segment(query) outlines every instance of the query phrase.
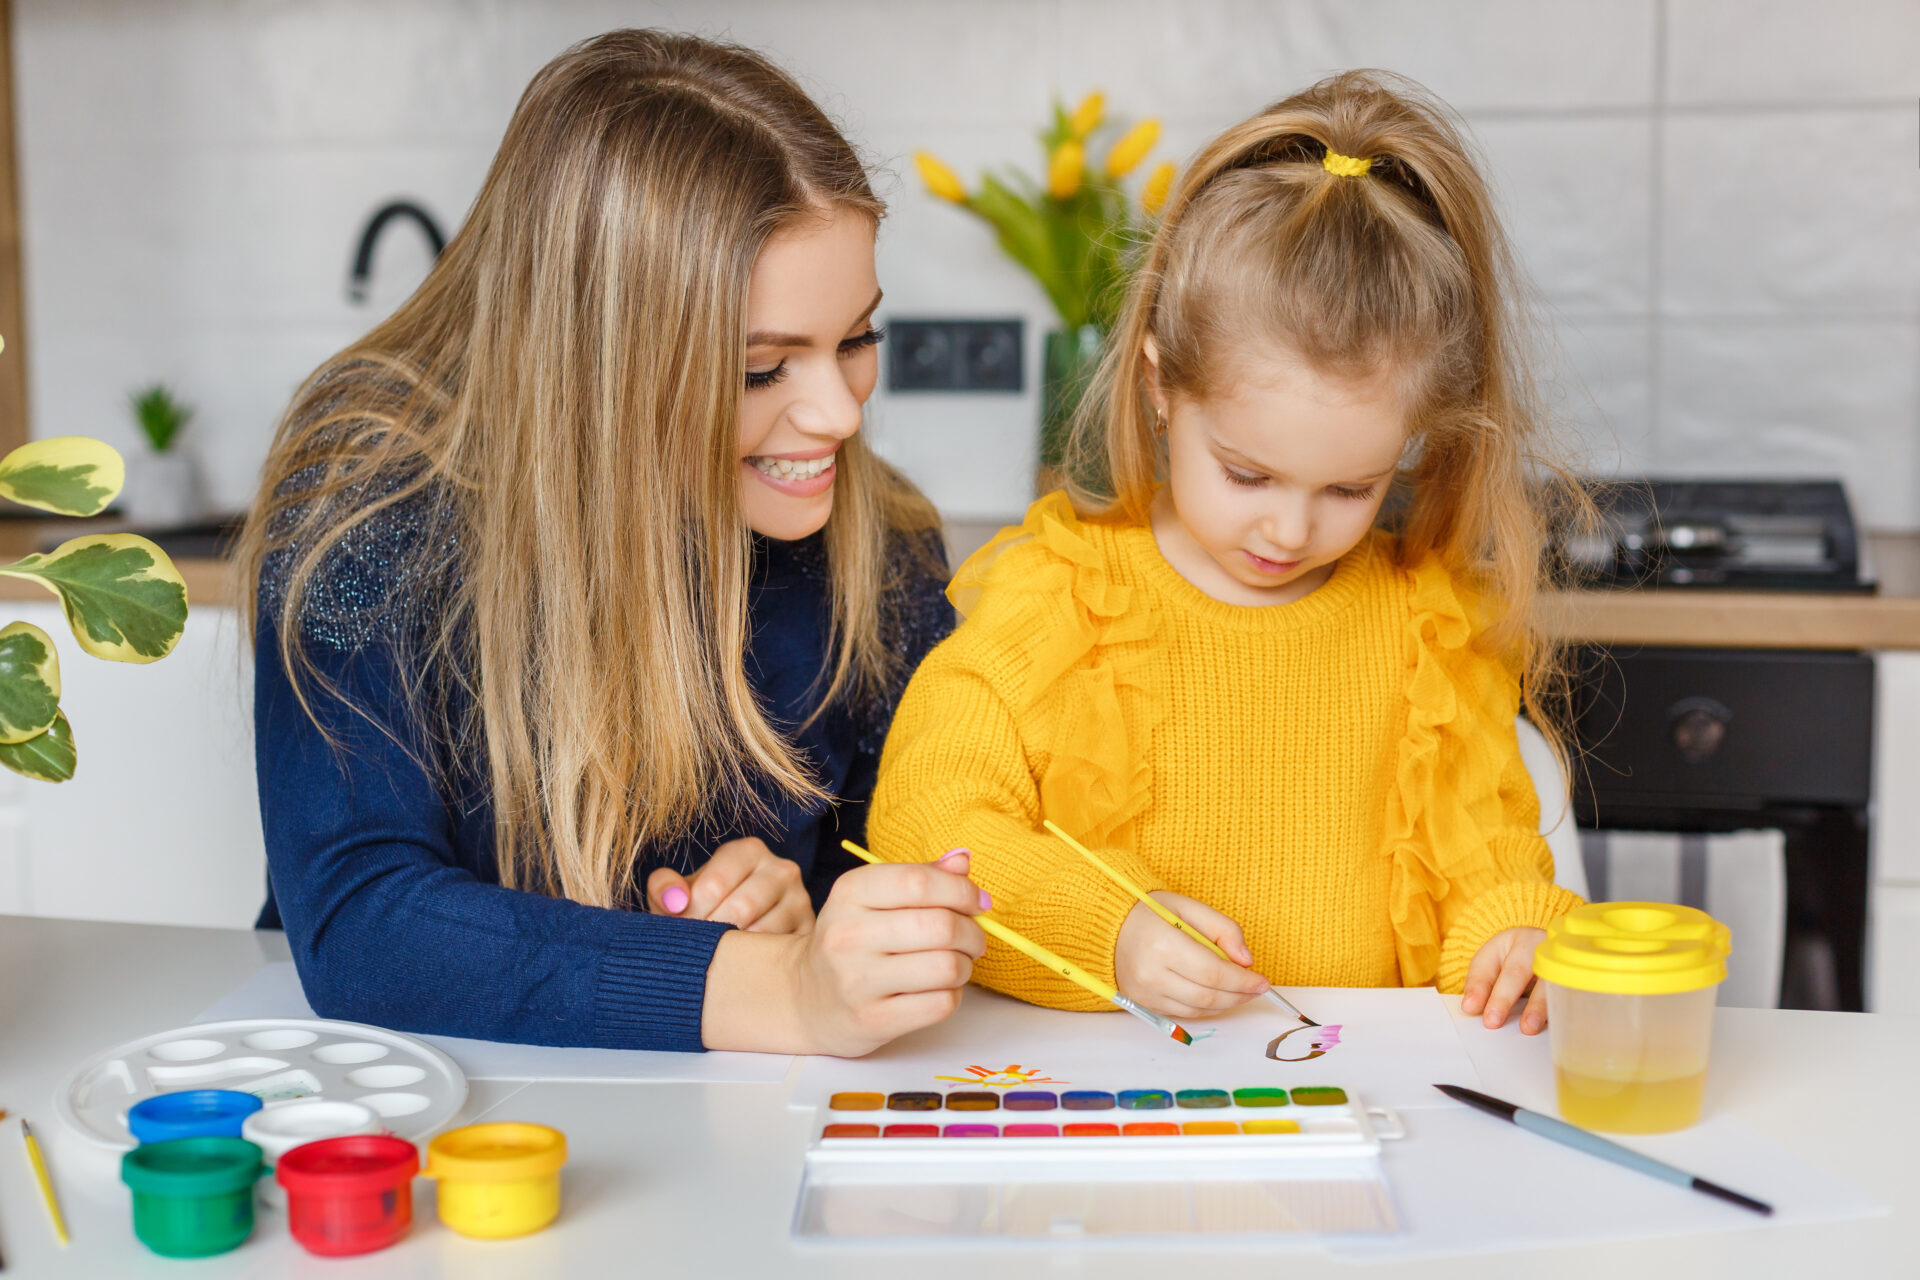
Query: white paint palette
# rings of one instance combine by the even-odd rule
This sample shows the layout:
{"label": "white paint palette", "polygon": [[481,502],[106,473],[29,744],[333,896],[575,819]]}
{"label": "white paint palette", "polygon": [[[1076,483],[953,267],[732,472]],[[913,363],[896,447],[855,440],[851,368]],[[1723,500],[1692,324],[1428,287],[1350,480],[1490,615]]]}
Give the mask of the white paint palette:
{"label": "white paint palette", "polygon": [[416,1039],[375,1027],[327,1020],[269,1018],[206,1023],[146,1036],[101,1053],[77,1067],[55,1091],[57,1114],[75,1133],[98,1147],[121,1152],[136,1145],[126,1123],[129,1110],[150,1096],[192,1089],[228,1089],[256,1095],[270,1109],[316,1098],[357,1102],[372,1109],[394,1135],[418,1141],[444,1127],[460,1112],[469,1090],[463,1072],[447,1055]]}

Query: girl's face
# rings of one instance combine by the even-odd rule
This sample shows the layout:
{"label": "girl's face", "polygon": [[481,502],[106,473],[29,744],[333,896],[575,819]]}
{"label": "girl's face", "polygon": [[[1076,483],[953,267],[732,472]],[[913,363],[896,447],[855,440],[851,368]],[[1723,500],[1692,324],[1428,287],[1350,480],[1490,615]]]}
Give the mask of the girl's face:
{"label": "girl's face", "polygon": [[1157,349],[1149,338],[1145,351],[1154,405],[1165,416],[1170,478],[1155,500],[1153,527],[1162,554],[1186,579],[1209,596],[1229,603],[1261,605],[1296,601],[1327,581],[1335,563],[1370,530],[1407,442],[1406,413],[1394,378],[1383,375],[1360,381],[1325,379],[1294,358],[1244,358],[1229,366],[1238,371],[1228,387],[1203,401],[1164,395],[1157,382]]}
{"label": "girl's face", "polygon": [[740,501],[747,523],[756,533],[782,540],[800,539],[822,529],[832,511],[838,448],[862,426],[862,408],[876,384],[878,334],[870,324],[881,297],[875,270],[873,225],[861,212],[842,208],[818,219],[808,219],[772,237],[763,248],[751,274],[747,311],[746,383],[741,400],[738,442]]}

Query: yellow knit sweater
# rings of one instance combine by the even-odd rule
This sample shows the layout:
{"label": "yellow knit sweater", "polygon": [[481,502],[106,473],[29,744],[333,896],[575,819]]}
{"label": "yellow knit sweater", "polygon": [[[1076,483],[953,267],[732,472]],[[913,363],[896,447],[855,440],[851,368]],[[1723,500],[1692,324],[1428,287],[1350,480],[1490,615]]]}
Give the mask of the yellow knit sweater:
{"label": "yellow knit sweater", "polygon": [[[913,675],[885,746],[868,831],[875,850],[889,860],[927,860],[956,845],[973,850],[973,877],[993,895],[1000,919],[1110,982],[1117,934],[1134,901],[1039,823],[1049,817],[1148,891],[1167,889],[1207,902],[1243,927],[1258,971],[1281,985],[1462,987],[1468,962],[1485,939],[1510,926],[1544,926],[1580,901],[1552,884],[1551,855],[1537,832],[1539,807],[1516,744],[1517,682],[1509,666],[1475,647],[1472,603],[1438,564],[1396,565],[1391,540],[1377,532],[1343,558],[1325,585],[1296,602],[1254,608],[1215,601],[1184,580],[1160,554],[1149,527],[1081,521],[1061,493],[1044,498],[961,567],[948,593],[966,620]],[[974,980],[1031,1002],[1073,1010],[1108,1007],[1009,948],[992,941]]]}

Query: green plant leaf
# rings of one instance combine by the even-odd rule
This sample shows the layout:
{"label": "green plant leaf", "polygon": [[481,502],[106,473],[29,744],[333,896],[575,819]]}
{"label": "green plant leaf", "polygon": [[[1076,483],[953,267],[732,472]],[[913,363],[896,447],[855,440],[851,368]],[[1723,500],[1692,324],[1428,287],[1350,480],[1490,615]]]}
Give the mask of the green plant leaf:
{"label": "green plant leaf", "polygon": [[59,713],[50,727],[42,733],[23,742],[0,745],[0,765],[29,778],[51,782],[64,782],[74,775],[77,757],[70,724],[63,713]]}
{"label": "green plant leaf", "polygon": [[20,743],[46,732],[58,716],[61,686],[57,652],[48,634],[27,622],[16,622],[0,630],[0,744]]}
{"label": "green plant leaf", "polygon": [[109,445],[87,437],[71,436],[38,440],[12,450],[0,462],[0,495],[22,504],[63,515],[84,517],[98,514],[108,506],[124,487],[125,469],[120,454]]}
{"label": "green plant leaf", "polygon": [[116,661],[146,664],[169,654],[183,632],[188,611],[184,580],[164,552],[147,539],[132,534],[104,534],[73,538],[49,553],[32,555],[0,568],[0,575],[36,580],[59,597],[76,639],[90,655]]}
{"label": "green plant leaf", "polygon": [[1030,204],[990,174],[984,176],[971,206],[996,229],[1003,250],[1030,273],[1049,296],[1066,327],[1080,324],[1081,304],[1067,280],[1058,255],[1054,225],[1057,219],[1048,200]]}

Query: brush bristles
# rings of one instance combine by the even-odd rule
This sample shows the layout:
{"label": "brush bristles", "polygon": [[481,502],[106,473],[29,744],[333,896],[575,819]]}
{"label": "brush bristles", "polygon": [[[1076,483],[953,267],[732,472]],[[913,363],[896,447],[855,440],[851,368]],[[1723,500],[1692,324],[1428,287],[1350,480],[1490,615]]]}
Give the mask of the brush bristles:
{"label": "brush bristles", "polygon": [[1174,1024],[1171,1033],[1171,1037],[1184,1045],[1190,1046],[1193,1042],[1193,1037],[1180,1025]]}

